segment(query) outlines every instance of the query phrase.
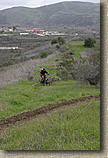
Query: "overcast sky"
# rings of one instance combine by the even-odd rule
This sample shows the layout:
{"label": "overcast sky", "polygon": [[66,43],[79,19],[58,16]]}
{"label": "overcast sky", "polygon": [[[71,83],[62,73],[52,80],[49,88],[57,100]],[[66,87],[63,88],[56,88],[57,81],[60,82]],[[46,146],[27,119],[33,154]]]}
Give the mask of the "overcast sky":
{"label": "overcast sky", "polygon": [[45,5],[56,3],[63,1],[80,1],[87,2],[100,3],[100,0],[0,0],[0,10],[12,7],[19,6],[23,6],[30,7],[34,8],[35,6],[35,8],[38,7]]}

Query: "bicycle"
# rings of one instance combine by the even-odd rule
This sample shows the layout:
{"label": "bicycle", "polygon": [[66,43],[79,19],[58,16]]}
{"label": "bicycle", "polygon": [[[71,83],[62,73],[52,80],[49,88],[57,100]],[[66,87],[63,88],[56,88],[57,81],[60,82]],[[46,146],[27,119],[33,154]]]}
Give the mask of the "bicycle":
{"label": "bicycle", "polygon": [[47,85],[45,86],[49,85],[50,87],[50,82],[47,76],[43,75],[42,74],[41,81],[40,82],[41,86],[44,86]]}

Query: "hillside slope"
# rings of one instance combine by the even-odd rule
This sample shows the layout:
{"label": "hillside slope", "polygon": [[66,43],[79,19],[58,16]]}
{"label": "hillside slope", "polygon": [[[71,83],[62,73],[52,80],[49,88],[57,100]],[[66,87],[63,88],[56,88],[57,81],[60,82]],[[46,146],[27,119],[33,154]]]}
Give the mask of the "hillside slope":
{"label": "hillside slope", "polygon": [[0,11],[0,25],[8,25],[31,26],[81,26],[79,27],[92,26],[99,27],[100,17],[100,4],[90,3],[86,2],[62,2],[54,4],[44,6],[37,8],[32,8],[20,7],[16,7],[9,9],[7,9]]}

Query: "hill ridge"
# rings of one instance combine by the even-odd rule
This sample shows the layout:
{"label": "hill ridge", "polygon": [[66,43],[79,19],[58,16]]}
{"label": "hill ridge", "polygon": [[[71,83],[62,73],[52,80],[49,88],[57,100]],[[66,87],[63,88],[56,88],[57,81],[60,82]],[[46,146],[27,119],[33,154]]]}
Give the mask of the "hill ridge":
{"label": "hill ridge", "polygon": [[0,25],[9,25],[14,26],[12,25],[27,26],[69,26],[84,27],[89,26],[93,27],[93,26],[97,27],[99,26],[100,18],[100,7],[99,3],[82,2],[68,1],[70,2],[64,1],[66,2],[61,2],[53,4],[43,6],[35,8],[23,7],[24,6],[19,7],[15,7],[3,10],[0,11]]}

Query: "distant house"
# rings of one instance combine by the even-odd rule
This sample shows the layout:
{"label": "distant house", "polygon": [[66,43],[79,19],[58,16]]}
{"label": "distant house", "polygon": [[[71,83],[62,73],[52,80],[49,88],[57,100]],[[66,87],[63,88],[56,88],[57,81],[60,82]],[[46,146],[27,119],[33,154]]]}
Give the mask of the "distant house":
{"label": "distant house", "polygon": [[40,33],[40,30],[35,29],[34,32],[36,33]]}
{"label": "distant house", "polygon": [[33,31],[38,34],[43,34],[44,32],[44,30],[40,30],[36,29]]}
{"label": "distant house", "polygon": [[8,30],[11,32],[13,32],[13,29],[11,28]]}
{"label": "distant house", "polygon": [[10,27],[2,27],[2,29],[1,27],[2,31],[7,32],[8,31],[12,32],[14,30]]}
{"label": "distant house", "polygon": [[28,32],[34,32],[34,30],[32,29],[28,29],[24,31]]}
{"label": "distant house", "polygon": [[0,47],[0,50],[11,50],[14,49],[12,50],[19,49],[19,47]]}
{"label": "distant house", "polygon": [[20,35],[29,35],[29,33],[20,33]]}

